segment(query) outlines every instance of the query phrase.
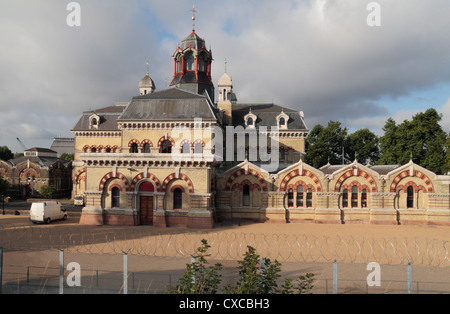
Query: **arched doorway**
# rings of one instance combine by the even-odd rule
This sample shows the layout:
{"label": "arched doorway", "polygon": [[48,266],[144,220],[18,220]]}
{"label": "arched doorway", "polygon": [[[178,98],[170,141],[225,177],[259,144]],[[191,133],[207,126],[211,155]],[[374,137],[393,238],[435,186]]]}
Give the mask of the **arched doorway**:
{"label": "arched doorway", "polygon": [[150,182],[147,181],[140,184],[139,189],[139,205],[140,225],[153,225],[154,198],[150,193],[154,193],[154,185]]}

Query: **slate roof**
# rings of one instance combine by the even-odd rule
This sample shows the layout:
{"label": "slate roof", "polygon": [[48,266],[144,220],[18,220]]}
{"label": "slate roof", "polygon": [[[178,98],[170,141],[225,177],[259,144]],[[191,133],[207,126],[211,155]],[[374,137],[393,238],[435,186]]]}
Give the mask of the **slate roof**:
{"label": "slate roof", "polygon": [[[400,165],[375,165],[371,166],[367,166],[367,167],[380,175],[386,175],[392,171],[400,167]],[[328,164],[318,169],[321,171],[326,175],[331,174],[339,170],[344,167],[349,166],[347,165],[334,165]]]}
{"label": "slate roof", "polygon": [[385,175],[396,169],[400,167],[400,165],[373,165],[375,166],[370,166],[369,168],[374,171],[381,175]]}
{"label": "slate roof", "polygon": [[132,101],[118,119],[119,121],[129,120],[133,121],[138,120],[165,120],[169,121],[178,120],[191,120],[198,118],[213,120],[217,120],[214,108],[207,96],[197,94],[177,88],[171,88],[162,91],[140,96],[133,97]]}
{"label": "slate roof", "polygon": [[183,51],[191,46],[193,49],[199,50],[205,46],[205,40],[201,38],[193,31],[193,32],[182,40],[180,47]]}
{"label": "slate roof", "polygon": [[124,105],[118,105],[116,106],[111,106],[95,110],[83,112],[82,116],[73,128],[72,131],[77,131],[90,130],[89,119],[90,116],[95,113],[100,117],[100,123],[97,130],[100,131],[109,131],[118,130],[117,119],[124,110],[125,110],[126,106]]}
{"label": "slate roof", "polygon": [[182,72],[178,72],[171,82],[171,86],[174,85],[181,83],[188,84],[194,83],[198,84],[202,84],[208,86],[212,85],[211,81],[205,73],[200,71],[198,73],[198,80],[195,74],[195,71],[185,71],[184,76]]}
{"label": "slate roof", "polygon": [[20,164],[29,160],[34,163],[39,165],[42,167],[52,167],[55,163],[60,162],[65,166],[67,167],[67,166],[70,162],[65,161],[55,157],[54,158],[50,157],[45,157],[27,156],[23,156],[21,157],[9,160],[8,161],[12,166],[16,166]]}
{"label": "slate roof", "polygon": [[245,127],[245,123],[244,116],[248,114],[250,111],[257,116],[256,127],[265,126],[269,127],[273,126],[277,126],[276,116],[277,116],[283,112],[289,116],[289,119],[287,123],[288,130],[308,130],[303,118],[300,115],[299,111],[297,111],[287,108],[271,103],[262,104],[260,103],[237,103],[232,105],[232,121],[234,126],[240,125]]}

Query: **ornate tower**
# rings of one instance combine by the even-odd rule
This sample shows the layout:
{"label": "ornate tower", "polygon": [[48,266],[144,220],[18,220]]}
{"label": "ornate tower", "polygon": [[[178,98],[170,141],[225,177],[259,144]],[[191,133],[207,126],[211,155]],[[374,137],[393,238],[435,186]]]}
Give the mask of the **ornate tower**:
{"label": "ornate tower", "polygon": [[149,62],[147,62],[147,73],[145,77],[143,77],[139,83],[139,89],[140,95],[144,95],[152,93],[155,89],[155,85],[152,79],[150,78],[149,73]]}
{"label": "ornate tower", "polygon": [[236,96],[233,92],[233,85],[232,80],[228,74],[226,69],[227,61],[225,61],[225,72],[220,78],[218,82],[218,92],[219,90],[218,97],[219,97],[217,106],[223,112],[224,122],[227,126],[232,124],[232,104],[236,102]]}
{"label": "ornate tower", "polygon": [[205,48],[205,40],[198,36],[195,31],[195,7],[194,5],[192,18],[193,22],[193,29],[191,34],[182,40],[180,46],[178,47],[173,55],[174,63],[174,74],[170,86],[179,88],[196,93],[202,94],[206,91],[213,102],[214,102],[214,85],[211,76],[211,64],[213,59],[211,51]]}

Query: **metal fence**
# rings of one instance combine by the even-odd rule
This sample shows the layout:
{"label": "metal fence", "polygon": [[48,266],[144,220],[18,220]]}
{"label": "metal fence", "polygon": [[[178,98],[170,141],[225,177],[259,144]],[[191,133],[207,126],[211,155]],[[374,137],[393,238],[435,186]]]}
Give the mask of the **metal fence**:
{"label": "metal fence", "polygon": [[[79,286],[70,287],[66,282],[70,271],[65,268],[42,266],[5,265],[3,274],[4,280],[3,293],[12,294],[55,294],[59,293],[68,294],[72,293],[83,294],[114,294],[121,293],[144,294],[158,294],[163,293],[166,286],[177,284],[182,275],[183,269],[166,271],[151,269],[147,271],[139,271],[133,270],[133,265],[126,265],[131,269],[125,269],[125,265],[117,265],[117,270],[86,268],[81,270],[82,278]],[[411,276],[402,280],[402,275],[407,273],[408,266],[396,265],[395,272],[399,275],[394,278],[383,278],[382,284],[378,286],[369,286],[365,279],[366,273],[360,272],[351,265],[339,264],[339,270],[334,268],[334,263],[328,265],[322,264],[316,268],[327,266],[331,270],[324,276],[317,276],[312,293],[325,294],[337,293],[342,294],[425,294],[450,293],[450,283],[442,278],[436,282],[427,277],[420,276],[416,280]],[[233,283],[237,281],[236,273],[230,268],[226,268],[221,273],[224,281]],[[283,273],[283,279],[288,277],[295,280],[296,276],[288,271]],[[305,265],[300,263],[296,265],[299,274],[305,269]],[[352,276],[345,270],[345,266],[352,267]],[[416,277],[417,270],[412,272]],[[118,270],[123,266],[124,270]],[[354,274],[355,270],[358,274]]]}
{"label": "metal fence", "polygon": [[[99,261],[123,256],[124,263],[120,262],[112,269],[107,270],[99,268],[83,270],[83,285],[72,289],[65,286],[64,293],[120,293],[124,292],[137,293],[161,293],[167,285],[176,284],[182,273],[186,264],[205,238],[210,246],[208,259],[232,264],[243,258],[248,246],[252,246],[261,257],[277,260],[283,263],[283,276],[293,278],[293,275],[312,268],[318,275],[314,293],[450,293],[450,283],[448,271],[450,264],[450,241],[434,239],[405,239],[341,237],[283,234],[260,234],[240,232],[233,230],[214,230],[206,232],[192,232],[177,229],[157,230],[152,228],[103,226],[99,227],[56,225],[45,225],[39,226],[3,224],[0,227],[0,247],[4,252],[25,251],[45,251],[65,253],[75,256],[92,256]],[[68,271],[64,267],[64,261],[60,259],[60,268],[37,265],[12,265],[5,261],[2,273],[5,293],[61,293]],[[395,268],[394,276],[389,276],[389,269],[383,269],[383,287],[369,287],[366,280],[367,272],[364,265],[373,262]],[[153,260],[163,265],[165,261],[177,261],[177,270],[172,269],[165,271],[154,269],[149,262],[146,271],[135,270],[133,264],[128,269],[127,255]],[[224,276],[234,280],[237,274],[228,268]],[[411,265],[415,267],[414,274],[424,273],[413,280],[411,273]],[[433,269],[434,275],[430,276],[429,269]]]}
{"label": "metal fence", "polygon": [[375,262],[388,265],[405,265],[409,263],[419,266],[446,267],[450,266],[450,241],[434,239],[396,239],[382,238],[378,239],[353,237],[276,234],[265,234],[243,233],[228,231],[193,232],[168,230],[164,231],[157,231],[151,228],[118,228],[104,226],[100,228],[90,228],[86,226],[22,226],[3,224],[0,228],[0,246],[7,250],[63,250],[67,252],[74,252],[92,254],[125,254],[158,257],[190,257],[200,245],[202,238],[206,240],[211,247],[209,251],[210,259],[223,260],[236,260],[241,259],[247,250],[247,246],[253,246],[260,256],[283,262],[318,262],[329,263],[335,261],[342,263],[366,263]]}

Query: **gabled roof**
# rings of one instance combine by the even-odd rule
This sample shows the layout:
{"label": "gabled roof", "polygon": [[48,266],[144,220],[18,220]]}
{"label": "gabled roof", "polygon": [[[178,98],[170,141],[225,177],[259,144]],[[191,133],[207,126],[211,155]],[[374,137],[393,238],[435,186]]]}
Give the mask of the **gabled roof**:
{"label": "gabled roof", "polygon": [[208,97],[177,88],[171,88],[162,91],[140,96],[134,97],[129,105],[118,119],[119,121],[130,120],[166,120],[170,121],[175,120],[191,120],[198,118],[209,120],[217,120],[211,103]]}

